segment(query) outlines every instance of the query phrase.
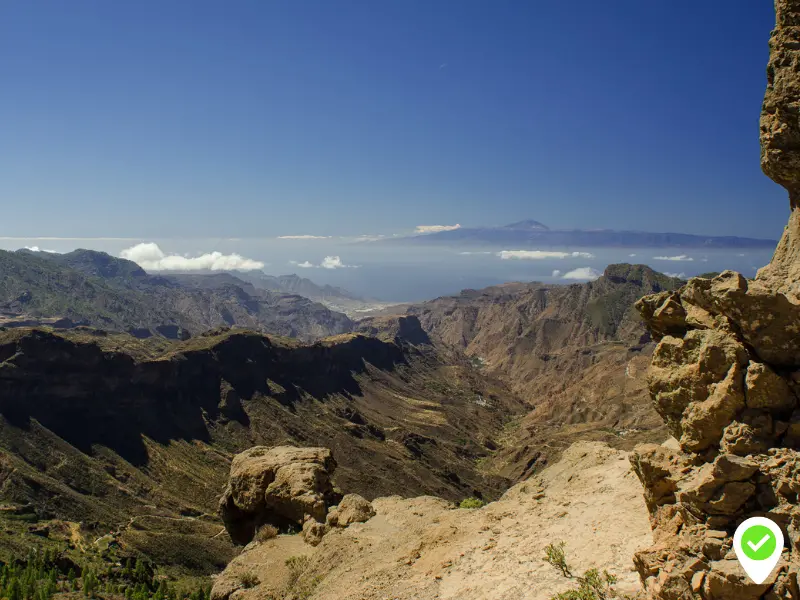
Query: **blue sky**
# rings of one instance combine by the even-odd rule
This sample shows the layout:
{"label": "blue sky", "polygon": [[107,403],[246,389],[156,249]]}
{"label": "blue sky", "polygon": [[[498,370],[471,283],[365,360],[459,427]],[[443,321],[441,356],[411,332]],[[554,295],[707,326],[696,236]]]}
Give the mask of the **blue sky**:
{"label": "blue sky", "polygon": [[0,236],[247,237],[291,235],[354,235],[408,231],[421,224],[499,225],[531,217],[554,227],[602,227],[778,238],[789,209],[784,192],[759,170],[758,123],[773,12],[770,2],[664,1],[437,1],[183,0],[131,2],[36,0],[3,3],[0,12],[0,195],[4,208]]}

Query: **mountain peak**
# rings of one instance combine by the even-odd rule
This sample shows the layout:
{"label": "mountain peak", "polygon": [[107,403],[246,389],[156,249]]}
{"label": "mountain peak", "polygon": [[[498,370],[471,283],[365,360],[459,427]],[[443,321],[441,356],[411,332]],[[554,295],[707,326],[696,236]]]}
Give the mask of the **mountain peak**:
{"label": "mountain peak", "polygon": [[529,219],[514,223],[501,227],[502,229],[517,230],[549,231],[549,227],[535,220]]}

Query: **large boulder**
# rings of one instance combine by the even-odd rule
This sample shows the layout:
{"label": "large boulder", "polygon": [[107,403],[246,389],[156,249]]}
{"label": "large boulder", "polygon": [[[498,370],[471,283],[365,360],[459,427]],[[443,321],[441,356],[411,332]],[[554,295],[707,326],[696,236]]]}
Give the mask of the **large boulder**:
{"label": "large boulder", "polygon": [[261,525],[267,523],[283,528],[289,525],[302,527],[307,517],[321,523],[325,522],[329,506],[336,504],[342,496],[335,490],[331,478],[337,465],[330,450],[325,448],[268,447],[256,446],[235,456],[232,462],[229,481],[219,502],[219,512],[229,534],[235,543],[246,544],[250,542]]}

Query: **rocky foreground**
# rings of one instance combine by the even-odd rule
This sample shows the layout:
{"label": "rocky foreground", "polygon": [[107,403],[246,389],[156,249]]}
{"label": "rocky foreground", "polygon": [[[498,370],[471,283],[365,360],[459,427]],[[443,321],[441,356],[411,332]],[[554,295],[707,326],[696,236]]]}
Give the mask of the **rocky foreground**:
{"label": "rocky foreground", "polygon": [[[215,599],[297,598],[336,600],[428,599],[489,600],[543,599],[576,587],[575,579],[569,579],[544,559],[546,545],[565,540],[567,561],[575,575],[593,567],[615,573],[619,580],[615,587],[621,593],[635,593],[641,586],[629,557],[653,542],[640,485],[630,468],[627,454],[597,442],[583,442],[568,448],[561,460],[535,477],[513,487],[498,501],[476,509],[458,508],[451,502],[428,495],[414,498],[384,497],[368,502],[354,495],[345,496],[336,507],[328,505],[331,458],[328,450],[287,448],[254,449],[236,459],[220,508],[234,537],[245,530],[256,537],[216,580],[211,597]],[[302,521],[304,512],[307,516],[302,534],[263,537],[255,533],[274,520]]]}
{"label": "rocky foreground", "polygon": [[[771,37],[767,88],[761,120],[762,162],[763,171],[789,191],[791,217],[771,263],[752,281],[730,270],[713,279],[693,279],[679,292],[667,292],[643,298],[637,306],[650,329],[661,340],[654,353],[649,385],[657,410],[679,442],[679,449],[671,450],[651,445],[639,447],[631,459],[642,482],[654,530],[654,546],[636,554],[635,561],[648,597],[665,600],[787,598],[800,597],[798,582],[800,531],[800,413],[798,409],[800,361],[800,127],[796,110],[800,89],[800,0],[776,0],[777,26]],[[787,543],[778,567],[763,584],[754,584],[743,572],[730,546],[734,531],[743,520],[764,515],[780,525]]]}

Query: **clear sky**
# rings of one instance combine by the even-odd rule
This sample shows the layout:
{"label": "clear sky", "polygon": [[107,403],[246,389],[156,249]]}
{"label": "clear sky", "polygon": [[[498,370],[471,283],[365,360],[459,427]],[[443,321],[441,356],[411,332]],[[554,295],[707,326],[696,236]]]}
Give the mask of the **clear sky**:
{"label": "clear sky", "polygon": [[554,227],[638,229],[778,238],[789,209],[784,192],[759,172],[758,123],[773,12],[771,1],[509,0],[168,0],[7,0],[0,7],[0,236],[210,236],[351,235],[402,232],[421,224],[498,225],[532,217]]}

